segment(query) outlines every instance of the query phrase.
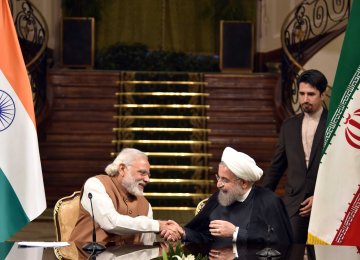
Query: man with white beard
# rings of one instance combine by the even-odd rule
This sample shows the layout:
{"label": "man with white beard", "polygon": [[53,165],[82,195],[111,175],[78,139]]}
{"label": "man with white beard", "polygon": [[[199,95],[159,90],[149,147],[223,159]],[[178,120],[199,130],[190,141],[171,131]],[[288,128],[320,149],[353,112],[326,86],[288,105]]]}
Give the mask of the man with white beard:
{"label": "man with white beard", "polygon": [[[119,154],[112,163],[105,168],[106,175],[99,175],[89,178],[85,183],[81,193],[80,208],[78,219],[75,227],[70,237],[70,241],[79,241],[88,242],[92,241],[92,232],[93,228],[92,215],[92,207],[94,215],[97,242],[104,243],[115,242],[115,243],[127,241],[132,242],[141,242],[145,244],[150,244],[155,241],[156,236],[155,233],[160,232],[166,229],[171,236],[172,240],[179,239],[182,231],[174,221],[158,221],[153,219],[153,212],[150,204],[143,195],[144,188],[150,180],[150,166],[147,155],[137,149],[131,148],[125,148]],[[91,195],[92,205],[91,207],[90,197]]]}
{"label": "man with white beard", "polygon": [[216,178],[218,191],[211,196],[202,210],[184,227],[183,240],[187,242],[203,243],[220,242],[254,243],[275,244],[290,244],[293,240],[291,227],[287,212],[281,199],[276,196],[273,192],[263,188],[254,186],[254,183],[261,178],[263,171],[259,168],[251,157],[232,148],[226,147],[223,153]]}

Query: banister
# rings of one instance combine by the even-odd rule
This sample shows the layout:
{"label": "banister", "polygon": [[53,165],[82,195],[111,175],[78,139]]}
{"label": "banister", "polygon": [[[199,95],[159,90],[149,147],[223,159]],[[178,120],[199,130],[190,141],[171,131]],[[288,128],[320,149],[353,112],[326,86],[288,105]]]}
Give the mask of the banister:
{"label": "banister", "polygon": [[[284,115],[283,111],[287,111],[287,114],[294,114],[300,112],[300,109],[297,98],[298,91],[296,81],[298,73],[305,70],[303,66],[312,56],[333,39],[345,31],[350,10],[351,0],[306,0],[297,5],[287,16],[281,28],[281,42],[283,51],[282,70],[282,81],[275,93],[275,100],[276,111],[281,111],[278,117],[284,119]],[[328,89],[327,93],[331,92]]]}

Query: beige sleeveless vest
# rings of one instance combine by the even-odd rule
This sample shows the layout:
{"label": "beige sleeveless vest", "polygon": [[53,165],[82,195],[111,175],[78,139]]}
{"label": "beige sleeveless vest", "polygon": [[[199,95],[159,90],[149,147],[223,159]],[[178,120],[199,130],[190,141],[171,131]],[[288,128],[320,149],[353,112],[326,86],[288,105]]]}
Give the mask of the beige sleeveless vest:
{"label": "beige sleeveless vest", "polygon": [[[145,197],[136,197],[128,194],[125,189],[120,185],[116,185],[117,181],[115,176],[111,177],[107,175],[94,176],[101,181],[113,203],[115,208],[120,214],[135,217],[140,215],[145,216],[148,214],[149,204]],[[93,226],[92,217],[83,207],[79,201],[80,206],[79,215],[76,225],[70,237],[69,241],[75,241],[92,242],[92,234]],[[99,225],[95,222],[96,236],[97,242],[107,243],[112,242],[118,243],[127,241],[132,242],[139,242],[141,234],[127,235],[122,236],[106,232],[105,230],[101,229]],[[83,196],[83,188],[80,195]]]}

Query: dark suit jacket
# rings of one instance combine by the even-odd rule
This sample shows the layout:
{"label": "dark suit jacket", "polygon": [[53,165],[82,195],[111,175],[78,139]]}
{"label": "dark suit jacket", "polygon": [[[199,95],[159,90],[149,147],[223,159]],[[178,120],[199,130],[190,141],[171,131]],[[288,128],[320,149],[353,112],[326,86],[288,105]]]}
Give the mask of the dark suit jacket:
{"label": "dark suit jacket", "polygon": [[324,108],[314,138],[310,155],[308,168],[306,167],[305,156],[302,141],[302,122],[304,117],[303,113],[292,117],[283,122],[281,129],[279,139],[274,157],[268,170],[266,171],[263,182],[263,186],[269,188],[274,191],[280,179],[286,170],[287,168],[287,181],[285,187],[284,203],[288,211],[289,217],[291,217],[297,213],[301,203],[304,199],[313,195],[319,166],[321,157],[326,127],[327,110]]}

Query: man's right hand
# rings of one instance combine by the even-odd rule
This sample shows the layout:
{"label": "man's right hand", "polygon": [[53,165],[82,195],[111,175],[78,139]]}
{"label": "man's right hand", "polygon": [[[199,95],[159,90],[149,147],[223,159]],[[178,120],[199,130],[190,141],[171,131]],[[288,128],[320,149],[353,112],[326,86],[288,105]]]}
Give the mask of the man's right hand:
{"label": "man's right hand", "polygon": [[299,210],[299,215],[302,217],[309,217],[311,212],[313,201],[313,196],[311,196],[304,200],[301,204],[301,206]]}
{"label": "man's right hand", "polygon": [[182,237],[184,233],[184,231],[182,227],[179,224],[172,220],[167,220],[169,221],[159,221],[160,225],[160,235],[167,241],[173,241],[180,240]]}

